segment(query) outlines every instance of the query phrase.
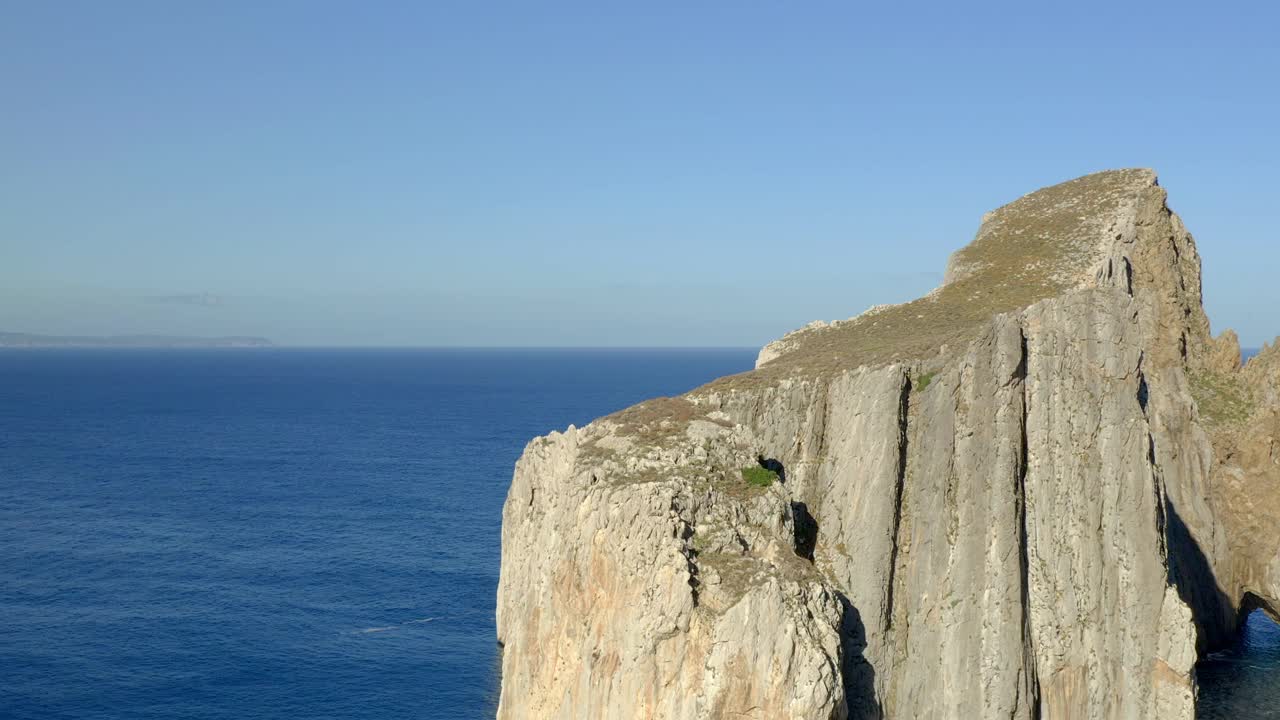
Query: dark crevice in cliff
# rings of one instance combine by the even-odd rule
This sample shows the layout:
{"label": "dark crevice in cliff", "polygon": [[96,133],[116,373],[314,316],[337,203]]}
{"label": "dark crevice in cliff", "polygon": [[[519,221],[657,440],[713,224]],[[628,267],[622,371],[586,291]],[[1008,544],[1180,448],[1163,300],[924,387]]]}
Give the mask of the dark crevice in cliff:
{"label": "dark crevice in cliff", "polygon": [[888,578],[884,611],[884,625],[886,632],[892,629],[896,574],[901,541],[900,535],[905,481],[907,476],[910,401],[913,385],[909,374],[903,373],[899,403],[898,454],[894,492],[892,534],[893,540],[889,559]]}
{"label": "dark crevice in cliff", "polygon": [[[694,546],[693,541],[696,531],[694,527],[687,523],[681,523],[679,530],[679,537],[682,541],[682,552],[687,563],[688,579],[688,584],[690,588],[692,603],[695,607],[699,605],[701,581],[699,577],[699,569],[697,561],[698,553]],[[672,509],[676,510],[674,504]]]}
{"label": "dark crevice in cliff", "polygon": [[775,458],[766,458],[762,455],[757,455],[757,462],[760,467],[773,472],[777,474],[779,481],[785,484],[786,480],[786,473],[784,464]]}
{"label": "dark crevice in cliff", "polygon": [[1148,460],[1152,470],[1156,515],[1155,520],[1160,553],[1164,560],[1169,583],[1173,583],[1172,575],[1169,569],[1171,564],[1168,556],[1167,529],[1168,520],[1166,510],[1168,503],[1163,477],[1158,467],[1154,435],[1148,433]]}
{"label": "dark crevice in cliff", "polygon": [[1157,460],[1156,443],[1154,435],[1150,431],[1150,418],[1148,410],[1150,391],[1146,376],[1142,369],[1145,353],[1140,353],[1137,368],[1138,383],[1136,397],[1144,418],[1148,422],[1147,443],[1147,459],[1152,478],[1152,484],[1154,497],[1155,517],[1159,553],[1164,562],[1169,583],[1173,583],[1169,560],[1166,528],[1167,520],[1165,509],[1167,502],[1164,478]]}
{"label": "dark crevice in cliff", "polygon": [[818,523],[809,511],[806,502],[792,501],[791,505],[794,527],[794,551],[796,555],[812,563],[814,559],[814,553],[816,548],[819,529]]}
{"label": "dark crevice in cliff", "polygon": [[1040,716],[1040,690],[1036,662],[1035,647],[1030,619],[1030,569],[1027,512],[1027,477],[1029,466],[1029,444],[1027,431],[1029,416],[1029,392],[1027,380],[1028,376],[1029,350],[1026,335],[1020,332],[1021,356],[1015,375],[1021,382],[1023,395],[1021,408],[1019,460],[1017,469],[1016,510],[1019,524],[1018,531],[1021,614],[1021,627],[1023,639],[1023,662],[1028,693],[1027,704],[1031,720],[1038,720]]}
{"label": "dark crevice in cliff", "polygon": [[[793,524],[793,549],[796,555],[812,563],[817,542],[819,527],[817,521],[809,510],[806,502],[792,500],[790,504]],[[787,480],[786,468],[783,463],[775,458],[766,458],[761,454],[757,459],[757,463],[763,468],[777,474],[779,482],[785,484]],[[742,541],[745,549],[746,543]]]}
{"label": "dark crevice in cliff", "polygon": [[817,384],[815,395],[821,401],[821,406],[814,416],[818,425],[812,433],[816,440],[816,447],[812,449],[813,454],[812,459],[820,462],[826,453],[826,432],[829,424],[830,402],[830,381],[824,381]]}
{"label": "dark crevice in cliff", "polygon": [[1174,582],[1169,558],[1167,536],[1167,516],[1165,508],[1168,503],[1164,478],[1158,463],[1155,436],[1150,431],[1150,417],[1148,409],[1150,394],[1150,388],[1143,367],[1145,352],[1139,354],[1137,369],[1137,385],[1136,398],[1148,427],[1147,438],[1147,459],[1152,478],[1154,500],[1156,529],[1160,555],[1163,559],[1169,584]]}
{"label": "dark crevice in cliff", "polygon": [[1145,351],[1140,351],[1136,365],[1135,370],[1138,382],[1136,394],[1136,398],[1140,406],[1144,418],[1149,419],[1148,414],[1148,406],[1150,394],[1148,385],[1143,368],[1145,357]]}

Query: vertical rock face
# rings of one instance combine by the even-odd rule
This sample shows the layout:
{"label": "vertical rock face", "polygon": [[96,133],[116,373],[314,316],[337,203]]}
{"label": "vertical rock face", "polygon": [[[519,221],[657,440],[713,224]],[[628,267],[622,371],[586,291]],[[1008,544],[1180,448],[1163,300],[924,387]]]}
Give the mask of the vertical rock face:
{"label": "vertical rock face", "polygon": [[[1280,608],[1280,349],[1269,349],[1242,368],[1234,335],[1212,340],[1202,308],[1197,250],[1149,170],[1103,172],[1039,191],[988,214],[974,242],[953,256],[943,286],[913,303],[875,308],[851,320],[810,325],[764,348],[755,371],[715,381],[680,398],[661,399],[531,442],[517,466],[505,511],[497,628],[504,647],[500,718],[1193,718],[1196,657],[1230,639],[1242,607]],[[762,466],[778,473],[768,485],[747,483],[742,470]]]}

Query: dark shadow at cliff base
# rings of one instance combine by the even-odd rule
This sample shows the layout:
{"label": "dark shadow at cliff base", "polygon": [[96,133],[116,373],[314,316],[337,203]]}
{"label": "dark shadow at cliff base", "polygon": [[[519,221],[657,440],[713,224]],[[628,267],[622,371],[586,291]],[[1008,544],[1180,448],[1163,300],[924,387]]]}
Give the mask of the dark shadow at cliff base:
{"label": "dark shadow at cliff base", "polygon": [[1191,609],[1197,628],[1197,651],[1200,656],[1227,646],[1233,641],[1242,618],[1238,616],[1238,603],[1228,596],[1219,586],[1211,564],[1171,501],[1165,500],[1165,530],[1168,560],[1168,581],[1176,587],[1180,597]]}
{"label": "dark shadow at cliff base", "polygon": [[840,600],[843,611],[841,628],[842,672],[849,720],[879,720],[882,716],[882,709],[876,698],[875,685],[875,670],[863,654],[867,645],[866,630],[859,612],[848,599],[841,595]]}
{"label": "dark shadow at cliff base", "polygon": [[490,669],[489,689],[485,697],[481,714],[484,718],[497,718],[501,695],[502,669],[504,647],[501,642],[497,642]]}

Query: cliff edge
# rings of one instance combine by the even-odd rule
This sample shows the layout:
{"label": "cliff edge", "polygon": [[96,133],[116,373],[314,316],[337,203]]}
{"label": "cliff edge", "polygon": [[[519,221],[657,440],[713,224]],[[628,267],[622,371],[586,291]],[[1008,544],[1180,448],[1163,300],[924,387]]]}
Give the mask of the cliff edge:
{"label": "cliff edge", "polygon": [[763,348],[755,371],[720,379],[681,397],[656,399],[579,427],[533,440],[519,460],[504,510],[497,632],[504,648],[499,718],[1194,718],[1195,660],[1229,641],[1245,609],[1280,610],[1280,347],[1268,348],[1244,366],[1233,333],[1213,339],[1203,310],[1197,248],[1149,169],[1098,173],[1032,193],[986,215],[974,241],[951,257],[943,286],[915,302],[874,308],[851,320],[810,325]]}

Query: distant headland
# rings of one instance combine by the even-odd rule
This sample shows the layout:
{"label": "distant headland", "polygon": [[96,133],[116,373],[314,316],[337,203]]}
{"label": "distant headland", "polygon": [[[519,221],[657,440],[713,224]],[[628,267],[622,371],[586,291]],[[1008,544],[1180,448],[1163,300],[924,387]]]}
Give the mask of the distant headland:
{"label": "distant headland", "polygon": [[266,338],[243,336],[215,337],[198,337],[154,335],[82,336],[58,336],[8,332],[0,332],[0,348],[215,348],[247,348],[272,347],[273,343]]}

